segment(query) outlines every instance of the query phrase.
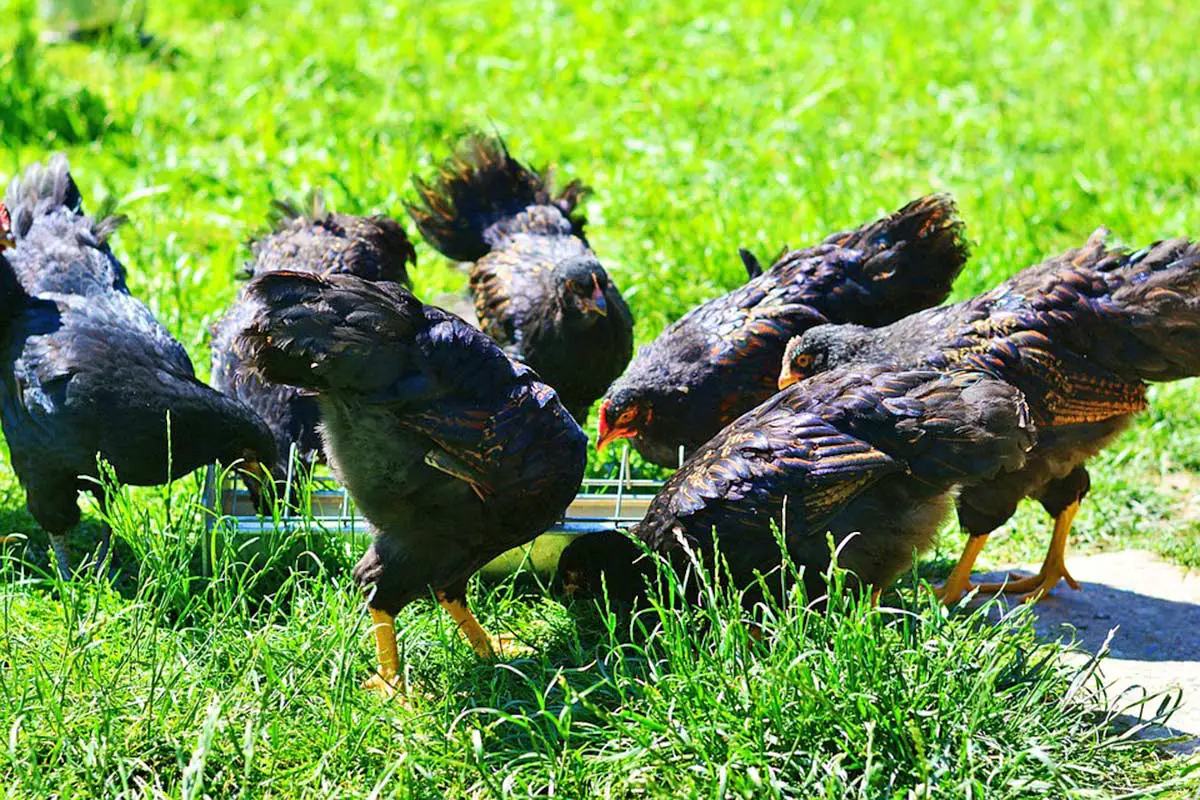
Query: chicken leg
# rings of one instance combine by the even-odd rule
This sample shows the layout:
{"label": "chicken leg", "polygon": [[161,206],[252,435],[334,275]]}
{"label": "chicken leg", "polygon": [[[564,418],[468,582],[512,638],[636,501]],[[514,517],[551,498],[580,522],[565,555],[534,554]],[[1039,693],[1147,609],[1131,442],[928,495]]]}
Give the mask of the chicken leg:
{"label": "chicken leg", "polygon": [[972,591],[976,587],[970,580],[972,569],[979,553],[983,548],[988,538],[988,534],[970,536],[958,561],[943,586],[935,589],[934,593],[946,606],[951,606],[957,603],[965,593]]}
{"label": "chicken leg", "polygon": [[1056,517],[1054,531],[1048,552],[1037,575],[1021,578],[1014,575],[1010,575],[1014,580],[1003,583],[982,584],[978,587],[981,592],[1002,591],[1006,593],[1022,593],[1021,601],[1026,602],[1035,602],[1054,588],[1061,579],[1065,579],[1070,587],[1076,590],[1080,589],[1080,585],[1070,574],[1065,565],[1065,551],[1072,522],[1080,506],[1080,501],[1076,500],[1070,504]]}
{"label": "chicken leg", "polygon": [[395,633],[394,616],[378,609],[369,608],[375,640],[377,657],[379,663],[378,672],[364,683],[364,687],[388,699],[399,693],[406,693],[407,688],[403,677],[400,673],[400,665]]}
{"label": "chicken leg", "polygon": [[64,533],[49,533],[49,537],[54,555],[57,569],[60,579],[64,582],[68,582],[72,580],[72,572],[67,547],[67,535]]}
{"label": "chicken leg", "polygon": [[103,523],[103,531],[96,554],[96,558],[94,566],[95,572],[98,576],[104,576],[108,567],[108,562],[111,546],[112,530],[110,525]]}
{"label": "chicken leg", "polygon": [[446,590],[437,592],[437,599],[458,626],[460,631],[480,658],[488,660],[504,655],[513,655],[518,647],[511,637],[499,636],[488,634],[468,608],[464,599],[460,596],[452,597]]}
{"label": "chicken leg", "polygon": [[[93,492],[102,520],[102,533],[95,556],[94,571],[97,576],[106,576],[106,568],[110,553],[112,534],[112,529],[108,519],[106,494],[102,491]],[[107,574],[111,574],[111,570]]]}

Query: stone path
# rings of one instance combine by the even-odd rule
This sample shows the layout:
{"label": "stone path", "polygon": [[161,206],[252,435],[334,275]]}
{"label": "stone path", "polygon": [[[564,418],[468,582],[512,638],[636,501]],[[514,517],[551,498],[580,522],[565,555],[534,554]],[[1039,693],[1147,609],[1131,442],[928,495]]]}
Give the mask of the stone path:
{"label": "stone path", "polygon": [[[1110,644],[1111,655],[1102,662],[1101,671],[1106,683],[1112,684],[1112,696],[1128,687],[1141,687],[1150,694],[1165,689],[1182,689],[1182,704],[1169,721],[1173,730],[1192,739],[1169,749],[1185,753],[1200,752],[1200,572],[1167,563],[1146,551],[1126,551],[1088,556],[1068,556],[1068,567],[1082,586],[1082,591],[1073,591],[1063,582],[1049,598],[1043,598],[1036,607],[1037,631],[1048,639],[1076,637],[1082,650],[1093,654],[1100,648],[1111,630],[1117,627]],[[976,581],[999,581],[1008,573],[977,573]],[[1039,565],[1026,565],[1015,571],[1022,575],[1035,573]],[[1157,706],[1156,700],[1145,712],[1150,717]]]}

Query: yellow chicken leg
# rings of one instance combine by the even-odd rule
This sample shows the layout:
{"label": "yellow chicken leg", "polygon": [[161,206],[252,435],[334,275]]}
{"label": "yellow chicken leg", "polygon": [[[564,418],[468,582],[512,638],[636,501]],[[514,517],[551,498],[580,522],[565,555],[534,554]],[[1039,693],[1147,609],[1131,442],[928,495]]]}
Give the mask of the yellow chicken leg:
{"label": "yellow chicken leg", "polygon": [[1052,540],[1038,575],[1017,579],[1003,584],[995,583],[978,586],[981,592],[1003,591],[1007,593],[1022,593],[1022,602],[1035,602],[1044,595],[1049,593],[1058,583],[1060,579],[1065,579],[1071,588],[1077,590],[1081,588],[1079,583],[1070,575],[1065,565],[1065,553],[1068,537],[1073,520],[1081,503],[1077,500],[1064,509],[1056,519]]}
{"label": "yellow chicken leg", "polygon": [[403,677],[400,673],[400,665],[395,633],[394,617],[381,610],[369,608],[375,639],[377,658],[379,665],[377,673],[364,683],[364,687],[375,692],[385,698],[390,698],[399,693],[406,693],[407,689]]}
{"label": "yellow chicken leg", "polygon": [[513,655],[520,648],[511,638],[491,635],[483,628],[462,599],[450,599],[444,591],[438,591],[437,596],[439,602],[458,626],[460,631],[480,658],[489,660],[504,655]]}
{"label": "yellow chicken leg", "polygon": [[988,538],[988,534],[969,537],[960,558],[943,586],[934,590],[935,595],[947,606],[951,606],[955,604],[968,592],[975,588],[970,579],[973,566]]}

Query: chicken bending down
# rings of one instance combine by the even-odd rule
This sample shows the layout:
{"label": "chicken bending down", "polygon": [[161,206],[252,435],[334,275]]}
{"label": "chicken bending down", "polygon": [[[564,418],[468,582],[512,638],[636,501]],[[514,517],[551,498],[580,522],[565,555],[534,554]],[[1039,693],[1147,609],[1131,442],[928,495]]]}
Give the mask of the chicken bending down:
{"label": "chicken bending down", "polygon": [[[416,253],[401,224],[386,216],[361,217],[327,211],[320,195],[314,193],[305,212],[286,202],[277,202],[272,232],[251,243],[253,260],[246,265],[246,276],[250,278],[283,269],[324,274],[351,274],[367,280],[385,280],[408,285],[407,265],[415,263]],[[256,410],[271,429],[282,460],[273,472],[277,496],[281,496],[290,465],[286,460],[294,447],[300,467],[309,471],[314,463],[325,461],[317,427],[320,421],[316,398],[295,387],[265,382],[244,364],[234,347],[234,340],[251,318],[252,310],[243,290],[211,330],[211,368],[214,388]],[[247,481],[252,494],[256,494],[257,482]],[[265,510],[261,497],[255,497],[256,506]]]}
{"label": "chicken bending down", "polygon": [[716,434],[721,428],[774,394],[779,363],[787,340],[813,326],[829,322],[852,322],[872,326],[890,323],[906,314],[942,302],[965,262],[967,250],[954,202],[942,194],[916,200],[893,214],[849,232],[835,234],[814,247],[784,252],[765,273],[748,253],[741,251],[750,278],[743,286],[692,309],[640,350],[623,375],[612,385],[601,404],[599,448],[616,439],[629,437],[644,458],[663,466],[677,467],[679,447],[692,451]]}
{"label": "chicken bending down", "polygon": [[472,262],[470,284],[480,328],[510,355],[528,364],[555,390],[574,417],[583,425],[591,406],[623,370],[632,356],[633,318],[619,290],[593,252],[583,232],[584,220],[575,209],[587,190],[576,180],[553,194],[548,173],[533,171],[512,158],[501,139],[473,133],[464,137],[433,183],[414,181],[420,199],[408,209],[427,242],[452,260]]}
{"label": "chicken bending down", "polygon": [[[252,410],[198,381],[185,350],[126,288],[125,271],[106,241],[119,222],[115,218],[97,222],[84,215],[81,198],[64,156],[55,156],[46,167],[36,163],[10,184],[4,201],[11,227],[10,245],[0,252],[0,383],[0,417],[16,474],[25,489],[29,511],[50,537],[61,578],[71,577],[65,536],[80,521],[77,492],[89,489],[104,511],[104,491],[98,485],[97,456],[109,462],[121,484],[160,485],[217,460],[230,464],[243,460],[258,475],[275,464],[276,450],[270,431]],[[111,531],[106,524],[97,567],[103,566]]]}
{"label": "chicken bending down", "polygon": [[[884,588],[929,544],[949,509],[955,489],[1022,468],[1035,436],[1021,392],[980,372],[892,371],[885,367],[864,365],[830,372],[783,391],[734,421],[692,454],[664,486],[632,533],[650,551],[667,556],[678,573],[687,569],[693,553],[712,566],[716,541],[734,585],[746,590],[761,574],[776,595],[786,591],[790,573],[777,571],[782,558],[771,524],[781,529],[788,555],[802,571],[809,598],[825,594],[823,575],[832,560],[826,534],[840,547],[839,564],[849,570],[852,583]],[[596,595],[603,585],[614,599],[627,600],[638,593],[652,570],[633,541],[616,532],[582,536],[565,550],[558,568],[564,589]],[[760,598],[754,589],[745,596],[750,603]]]}
{"label": "chicken bending down", "polygon": [[1025,496],[1037,499],[1054,519],[1054,531],[1047,555],[1038,576],[977,587],[986,593],[1004,589],[1032,600],[1050,591],[1063,579],[1078,589],[1064,562],[1071,523],[1091,483],[1084,464],[1108,444],[1146,404],[1146,382],[1172,381],[1200,374],[1200,246],[1183,238],[1160,242],[1136,253],[1106,246],[1107,231],[1097,231],[1085,245],[1024,270],[988,292],[958,304],[922,312],[875,331],[857,326],[819,326],[788,344],[778,385],[786,386],[822,371],[859,363],[886,363],[898,368],[979,369],[1015,387],[1026,396],[1039,437],[1024,469],[964,489],[958,500],[958,520],[970,537],[964,552],[940,594],[951,605],[973,587],[969,580],[973,563],[988,535],[1007,521]]}
{"label": "chicken bending down", "polygon": [[460,318],[419,301],[397,283],[365,281],[353,276],[279,271],[259,276],[246,289],[252,319],[235,342],[241,358],[266,381],[300,387],[315,393],[321,411],[323,444],[330,463],[373,530],[375,541],[354,570],[356,581],[367,591],[381,667],[373,685],[384,693],[402,687],[393,618],[405,605],[433,591],[481,657],[491,655],[496,647],[465,606],[467,579],[490,559],[539,535],[559,518],[581,484],[586,457],[586,438],[553,391],[526,366],[507,357],[492,341]]}

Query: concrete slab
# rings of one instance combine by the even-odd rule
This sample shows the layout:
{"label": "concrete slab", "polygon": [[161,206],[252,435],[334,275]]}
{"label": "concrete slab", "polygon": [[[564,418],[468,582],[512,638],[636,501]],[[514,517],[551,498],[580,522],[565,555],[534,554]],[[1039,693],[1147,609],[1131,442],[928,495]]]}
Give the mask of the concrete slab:
{"label": "concrete slab", "polygon": [[[1036,627],[1041,637],[1076,641],[1085,652],[1096,653],[1115,628],[1110,644],[1111,655],[1102,663],[1101,673],[1113,696],[1128,691],[1123,700],[1132,701],[1141,692],[1182,691],[1182,703],[1169,722],[1175,733],[1192,737],[1190,743],[1170,746],[1174,752],[1200,752],[1200,571],[1190,571],[1169,563],[1150,552],[1134,550],[1085,556],[1068,556],[1068,568],[1083,587],[1077,592],[1063,583],[1036,605]],[[1009,572],[976,573],[975,581],[1001,581]],[[1037,573],[1038,565],[1024,565],[1013,572],[1022,575]],[[1159,702],[1155,699],[1142,711],[1147,717],[1154,713]]]}

